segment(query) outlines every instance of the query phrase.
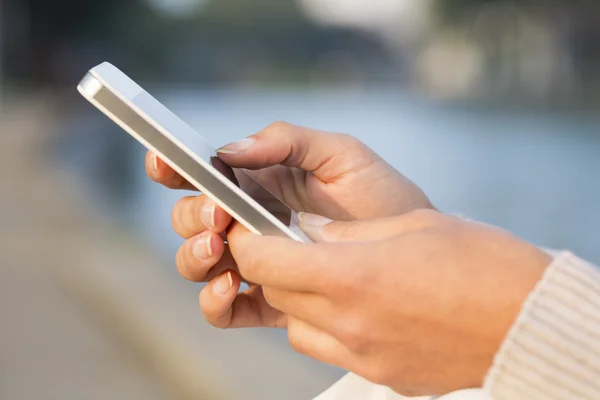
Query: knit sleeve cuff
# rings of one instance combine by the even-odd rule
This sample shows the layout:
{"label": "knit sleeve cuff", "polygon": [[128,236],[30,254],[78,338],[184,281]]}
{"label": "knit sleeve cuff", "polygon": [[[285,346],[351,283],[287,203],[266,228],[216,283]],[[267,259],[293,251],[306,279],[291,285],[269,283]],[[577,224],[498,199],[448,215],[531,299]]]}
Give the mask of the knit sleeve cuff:
{"label": "knit sleeve cuff", "polygon": [[520,314],[508,334],[497,355],[485,381],[484,388],[494,400],[596,400],[600,398],[600,269],[576,257],[567,251],[557,255],[534,290],[527,299]]}

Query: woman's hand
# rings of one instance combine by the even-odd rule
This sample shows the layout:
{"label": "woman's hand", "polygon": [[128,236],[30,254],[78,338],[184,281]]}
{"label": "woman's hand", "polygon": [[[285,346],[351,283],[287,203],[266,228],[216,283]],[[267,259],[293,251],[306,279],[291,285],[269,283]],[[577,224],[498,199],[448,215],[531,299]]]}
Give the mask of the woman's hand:
{"label": "woman's hand", "polygon": [[[274,123],[251,137],[220,149],[219,157],[231,166],[246,169],[257,180],[296,211],[307,211],[339,220],[350,220],[372,218],[402,214],[414,209],[432,208],[430,202],[419,188],[393,168],[366,146],[351,136],[317,131],[284,123]],[[221,276],[225,270],[236,270],[236,265],[220,234],[231,224],[231,217],[203,195],[184,198],[177,203],[173,210],[172,218],[175,231],[187,240],[177,253],[177,266],[181,276],[193,281],[210,281],[218,276],[222,278],[219,282],[227,283],[229,279],[240,280],[234,273]],[[154,180],[172,189],[194,189],[191,185],[152,153],[148,153],[146,160],[147,173]],[[269,326],[285,326],[285,321],[279,312],[272,310],[264,312],[260,325]],[[264,304],[260,287],[252,287],[247,294]],[[207,313],[206,307],[208,300],[202,302],[203,310]]]}
{"label": "woman's hand", "polygon": [[[338,220],[353,220],[402,214],[411,210],[432,207],[428,199],[418,187],[388,164],[364,144],[349,135],[322,132],[277,121],[260,132],[245,139],[225,146],[218,150],[219,157],[230,166],[246,169],[249,174],[294,210],[314,213]],[[146,169],[150,178],[172,189],[195,189],[172,169],[149,152],[146,159]],[[210,200],[197,200],[210,207]]]}
{"label": "woman's hand", "polygon": [[256,302],[252,293],[238,295],[239,281],[235,275],[224,275],[224,279],[210,284],[202,299],[209,310],[207,317],[214,325],[225,328],[261,325],[274,308],[285,318],[290,342],[294,349],[313,358],[351,371],[373,382],[388,386],[405,395],[428,395],[445,393],[458,389],[480,386],[496,352],[519,312],[524,301],[551,261],[547,254],[501,230],[464,221],[429,210],[422,210],[395,217],[357,222],[330,222],[314,215],[304,215],[305,229],[319,244],[304,244],[283,238],[254,236],[236,222],[228,235],[230,247],[242,277],[261,285],[265,303]]}

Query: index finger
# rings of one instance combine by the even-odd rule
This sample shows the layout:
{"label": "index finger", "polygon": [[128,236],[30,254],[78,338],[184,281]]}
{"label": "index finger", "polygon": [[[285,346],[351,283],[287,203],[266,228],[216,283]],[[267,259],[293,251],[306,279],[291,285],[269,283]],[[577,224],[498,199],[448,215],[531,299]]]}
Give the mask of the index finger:
{"label": "index finger", "polygon": [[196,191],[198,190],[184,178],[163,161],[153,152],[149,151],[146,156],[145,161],[145,166],[147,174],[152,180],[163,185],[168,188],[173,189],[191,190]]}
{"label": "index finger", "polygon": [[238,266],[239,271],[244,279],[264,286],[294,291],[323,292],[335,282],[339,282],[352,274],[347,268],[353,257],[356,259],[352,245],[345,243],[301,243],[284,237],[262,236],[251,233],[239,223],[235,222],[230,228],[227,237],[231,252]]}

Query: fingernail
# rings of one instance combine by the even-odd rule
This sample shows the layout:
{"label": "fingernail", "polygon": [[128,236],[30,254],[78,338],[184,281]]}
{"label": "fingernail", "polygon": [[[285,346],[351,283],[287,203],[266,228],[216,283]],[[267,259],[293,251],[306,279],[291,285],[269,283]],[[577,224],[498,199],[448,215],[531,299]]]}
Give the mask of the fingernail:
{"label": "fingernail", "polygon": [[227,154],[239,154],[244,152],[251,148],[254,145],[255,141],[253,138],[246,138],[246,139],[228,144],[218,149],[216,153]]}
{"label": "fingernail", "polygon": [[233,281],[231,271],[227,271],[227,273],[223,274],[217,279],[213,285],[213,292],[215,295],[222,296],[228,293],[232,289],[233,285]]}
{"label": "fingernail", "polygon": [[201,219],[206,228],[214,228],[216,224],[215,223],[215,212],[216,208],[214,204],[209,204],[211,205],[206,205],[202,207],[201,214]]}
{"label": "fingernail", "polygon": [[152,174],[155,175],[158,173],[158,162],[157,155],[154,153],[153,152],[150,158],[150,164],[149,166]]}
{"label": "fingernail", "polygon": [[208,234],[196,240],[193,246],[193,253],[196,258],[200,260],[204,260],[212,256],[212,252],[211,241],[212,235]]}
{"label": "fingernail", "polygon": [[317,227],[321,227],[329,224],[333,222],[333,220],[319,215],[302,212],[298,213],[299,222],[303,225]]}

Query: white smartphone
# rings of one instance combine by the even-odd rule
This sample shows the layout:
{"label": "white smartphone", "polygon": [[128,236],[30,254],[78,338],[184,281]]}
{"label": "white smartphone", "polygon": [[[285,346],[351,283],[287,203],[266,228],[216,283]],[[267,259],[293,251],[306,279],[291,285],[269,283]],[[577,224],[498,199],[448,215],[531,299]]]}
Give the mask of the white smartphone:
{"label": "white smartphone", "polygon": [[96,107],[146,147],[153,152],[200,191],[210,198],[253,233],[261,235],[283,236],[302,242],[311,242],[298,225],[297,214],[242,170],[230,168],[218,158],[215,148],[189,126],[122,72],[114,66],[105,62],[90,70],[78,85],[79,92]]}

